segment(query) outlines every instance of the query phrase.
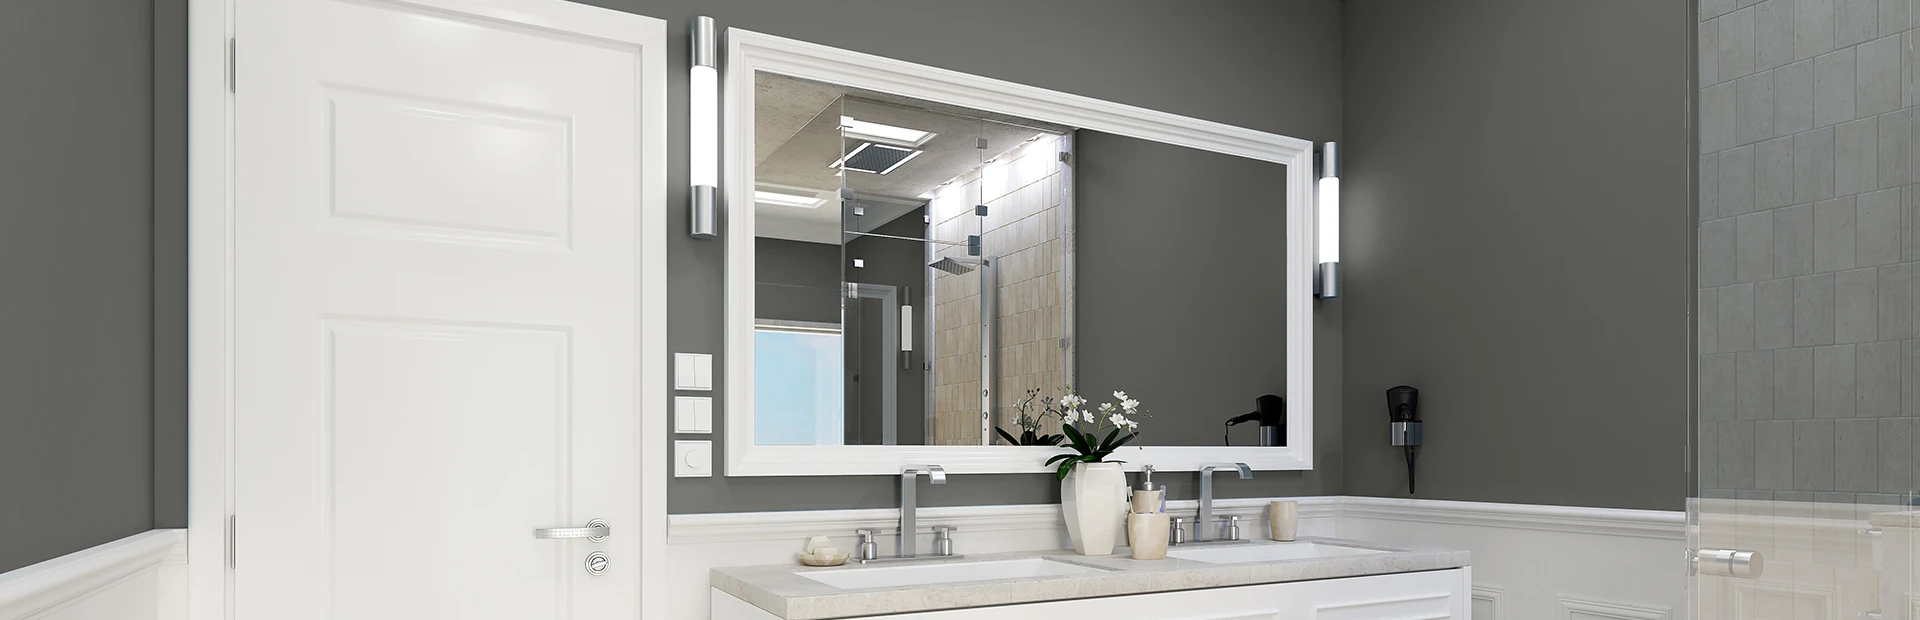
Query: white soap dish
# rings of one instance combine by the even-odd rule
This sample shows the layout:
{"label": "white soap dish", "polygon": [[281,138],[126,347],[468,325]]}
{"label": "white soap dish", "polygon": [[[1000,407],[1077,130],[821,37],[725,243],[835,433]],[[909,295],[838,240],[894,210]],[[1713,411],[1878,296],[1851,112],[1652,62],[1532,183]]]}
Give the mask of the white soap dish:
{"label": "white soap dish", "polygon": [[846,563],[851,554],[843,552],[828,555],[817,555],[806,553],[795,554],[799,561],[804,565],[816,567],[824,567],[839,566]]}

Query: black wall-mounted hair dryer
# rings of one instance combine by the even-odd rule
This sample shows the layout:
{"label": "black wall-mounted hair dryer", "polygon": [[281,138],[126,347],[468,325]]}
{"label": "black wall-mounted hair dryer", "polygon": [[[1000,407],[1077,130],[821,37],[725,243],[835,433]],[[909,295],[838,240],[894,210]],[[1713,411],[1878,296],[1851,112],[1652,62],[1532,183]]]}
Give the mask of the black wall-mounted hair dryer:
{"label": "black wall-mounted hair dryer", "polygon": [[[1260,446],[1286,446],[1285,407],[1284,398],[1271,394],[1267,394],[1257,398],[1255,411],[1229,419],[1225,424],[1229,427],[1243,423],[1257,421],[1260,425]],[[1230,445],[1230,436],[1226,445]]]}
{"label": "black wall-mounted hair dryer", "polygon": [[1387,389],[1386,394],[1389,408],[1391,435],[1390,439],[1391,445],[1403,447],[1407,462],[1409,481],[1409,494],[1414,493],[1415,487],[1414,468],[1417,449],[1423,442],[1423,423],[1418,420],[1417,405],[1419,390],[1410,386],[1402,385]]}

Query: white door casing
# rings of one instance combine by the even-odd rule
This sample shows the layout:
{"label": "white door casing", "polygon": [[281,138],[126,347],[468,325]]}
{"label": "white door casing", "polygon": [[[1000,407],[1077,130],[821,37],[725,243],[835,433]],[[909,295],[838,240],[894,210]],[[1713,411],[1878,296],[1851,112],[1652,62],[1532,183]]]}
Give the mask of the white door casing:
{"label": "white door casing", "polygon": [[[232,483],[236,533],[232,618],[638,618],[665,594],[642,586],[658,582],[664,534],[664,357],[664,25],[657,20],[554,0],[412,1],[286,0],[241,3],[233,13],[238,49],[232,139],[231,300]],[[597,517],[611,523],[607,541],[533,539],[533,528],[580,526]],[[589,576],[583,562],[595,550],[610,556],[606,575]]]}

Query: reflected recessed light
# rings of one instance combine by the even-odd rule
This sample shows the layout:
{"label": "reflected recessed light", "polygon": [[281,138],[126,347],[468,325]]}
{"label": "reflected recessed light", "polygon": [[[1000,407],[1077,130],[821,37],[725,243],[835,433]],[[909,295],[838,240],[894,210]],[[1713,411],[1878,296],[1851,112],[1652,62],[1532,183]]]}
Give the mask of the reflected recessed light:
{"label": "reflected recessed light", "polygon": [[846,138],[905,144],[912,146],[919,146],[938,134],[913,129],[858,120],[847,116],[841,116],[841,125]]}
{"label": "reflected recessed light", "polygon": [[754,199],[756,203],[799,208],[816,208],[822,205],[825,201],[815,196],[784,193],[761,190],[755,190]]}

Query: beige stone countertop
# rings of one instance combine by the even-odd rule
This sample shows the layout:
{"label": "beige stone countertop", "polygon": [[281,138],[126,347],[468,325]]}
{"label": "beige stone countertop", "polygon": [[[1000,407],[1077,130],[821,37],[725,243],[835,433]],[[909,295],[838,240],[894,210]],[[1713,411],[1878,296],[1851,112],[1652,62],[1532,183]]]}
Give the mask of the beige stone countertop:
{"label": "beige stone countertop", "polygon": [[[1297,541],[1378,550],[1382,553],[1229,564],[1179,559],[1133,560],[1123,552],[1109,556],[1081,556],[1070,550],[1026,551],[968,555],[942,564],[1042,558],[1101,569],[1108,572],[860,589],[842,589],[802,576],[811,573],[927,564],[919,561],[862,565],[850,562],[842,567],[814,568],[793,564],[713,568],[711,586],[787,620],[818,620],[1101,597],[1450,569],[1471,565],[1468,551],[1431,548],[1400,548],[1342,539],[1303,537]],[[1253,540],[1248,546],[1292,543]],[[1174,547],[1199,549],[1215,546]]]}

